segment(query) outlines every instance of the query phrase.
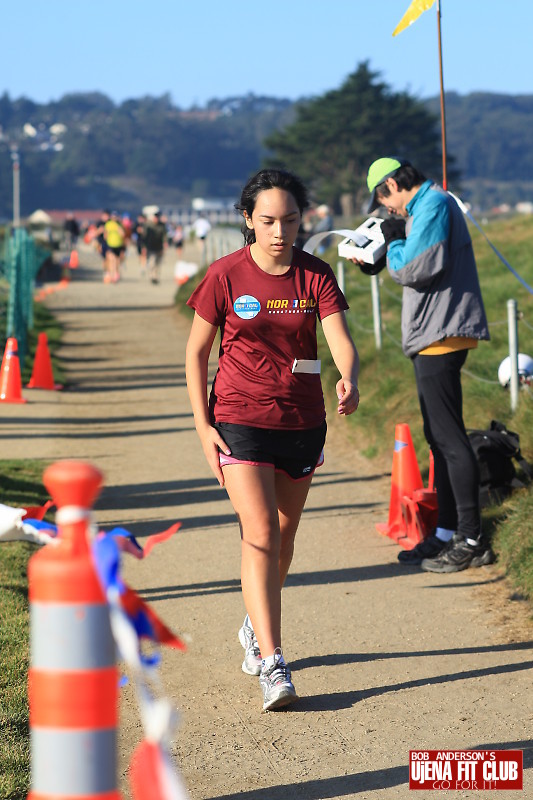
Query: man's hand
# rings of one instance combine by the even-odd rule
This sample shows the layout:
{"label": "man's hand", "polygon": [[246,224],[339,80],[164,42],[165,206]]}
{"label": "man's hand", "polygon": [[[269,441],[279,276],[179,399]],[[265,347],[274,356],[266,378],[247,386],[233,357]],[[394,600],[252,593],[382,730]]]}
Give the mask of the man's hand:
{"label": "man's hand", "polygon": [[376,275],[384,269],[386,265],[386,255],[383,255],[378,261],[373,264],[366,262],[363,260],[354,257],[347,259],[353,263],[358,265],[362,273],[366,275]]}
{"label": "man's hand", "polygon": [[383,234],[387,247],[392,241],[404,239],[406,238],[405,229],[406,220],[402,218],[393,217],[384,220],[381,225],[381,230]]}

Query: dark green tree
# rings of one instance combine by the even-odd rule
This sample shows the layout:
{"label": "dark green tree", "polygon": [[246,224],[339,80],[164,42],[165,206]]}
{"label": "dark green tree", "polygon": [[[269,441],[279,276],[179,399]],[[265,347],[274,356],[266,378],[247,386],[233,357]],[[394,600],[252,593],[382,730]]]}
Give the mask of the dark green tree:
{"label": "dark green tree", "polygon": [[309,185],[315,199],[325,202],[340,210],[342,198],[352,198],[358,207],[366,197],[366,176],[369,164],[381,156],[395,154],[407,157],[429,176],[439,179],[441,172],[441,162],[438,120],[427,108],[425,104],[404,92],[396,93],[379,80],[379,73],[370,71],[367,62],[362,62],[338,89],[298,105],[296,120],[284,129],[273,133],[264,141],[271,154],[266,161],[270,165],[282,165],[298,173]]}

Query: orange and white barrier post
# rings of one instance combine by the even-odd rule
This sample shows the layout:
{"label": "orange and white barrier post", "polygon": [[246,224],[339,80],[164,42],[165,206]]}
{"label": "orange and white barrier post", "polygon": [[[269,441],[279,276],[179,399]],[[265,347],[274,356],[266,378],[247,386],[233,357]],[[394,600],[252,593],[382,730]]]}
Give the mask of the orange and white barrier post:
{"label": "orange and white barrier post", "polygon": [[117,784],[118,675],[114,641],[111,630],[108,605],[91,557],[89,536],[91,508],[102,486],[102,474],[93,465],[78,461],[61,461],[44,470],[43,481],[58,509],[56,520],[58,527],[57,544],[49,544],[31,557],[29,563],[29,584],[31,643],[31,662],[29,674],[29,690],[31,753],[31,789],[28,800],[120,800]]}

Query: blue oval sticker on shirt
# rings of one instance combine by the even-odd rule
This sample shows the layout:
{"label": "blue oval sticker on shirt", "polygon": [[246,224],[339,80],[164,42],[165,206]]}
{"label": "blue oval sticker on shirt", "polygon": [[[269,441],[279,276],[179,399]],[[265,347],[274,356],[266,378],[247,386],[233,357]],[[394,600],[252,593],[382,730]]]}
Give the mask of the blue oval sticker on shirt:
{"label": "blue oval sticker on shirt", "polygon": [[242,295],[234,301],[233,309],[239,318],[246,319],[253,319],[261,311],[261,306],[258,300],[252,296],[248,295]]}

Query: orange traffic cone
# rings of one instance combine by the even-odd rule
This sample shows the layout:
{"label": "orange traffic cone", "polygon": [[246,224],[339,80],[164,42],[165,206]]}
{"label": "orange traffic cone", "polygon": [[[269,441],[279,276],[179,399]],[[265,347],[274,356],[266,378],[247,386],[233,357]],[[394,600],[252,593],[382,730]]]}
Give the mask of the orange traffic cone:
{"label": "orange traffic cone", "polygon": [[49,390],[63,389],[62,385],[54,383],[54,379],[46,332],[39,333],[32,374],[31,378],[26,388],[35,388]]}
{"label": "orange traffic cone", "polygon": [[402,499],[405,495],[410,496],[417,490],[423,489],[423,484],[408,424],[402,423],[396,425],[391,484],[391,490],[388,522],[376,524],[377,531],[397,541],[406,536],[406,529],[404,516],[402,512]]}
{"label": "orange traffic cone", "polygon": [[22,396],[22,390],[20,368],[18,353],[18,344],[16,338],[12,337],[7,340],[1,367],[0,372],[0,402],[21,403],[28,402]]}
{"label": "orange traffic cone", "polygon": [[438,517],[438,504],[436,492],[423,489],[414,492],[411,496],[405,495],[402,499],[402,510],[405,526],[405,536],[397,539],[397,543],[405,549],[411,549],[427,537],[436,528]]}
{"label": "orange traffic cone", "polygon": [[69,261],[68,266],[72,269],[78,268],[79,264],[79,258],[78,253],[76,250],[72,250],[71,252]]}
{"label": "orange traffic cone", "polygon": [[429,455],[429,476],[427,489],[417,489],[410,495],[404,495],[401,501],[402,511],[405,527],[405,536],[397,540],[398,544],[407,549],[411,549],[428,536],[437,525],[438,517],[438,502],[437,493],[434,487],[434,459],[431,449]]}

